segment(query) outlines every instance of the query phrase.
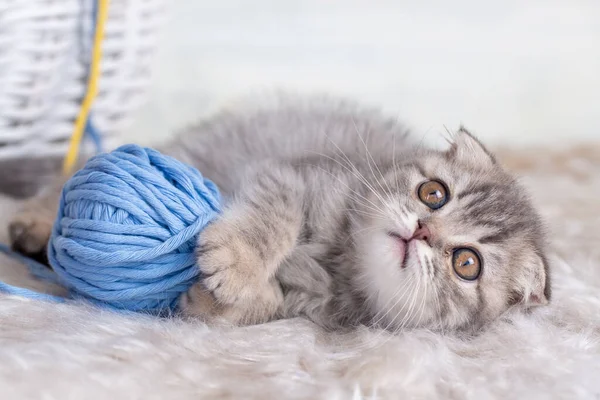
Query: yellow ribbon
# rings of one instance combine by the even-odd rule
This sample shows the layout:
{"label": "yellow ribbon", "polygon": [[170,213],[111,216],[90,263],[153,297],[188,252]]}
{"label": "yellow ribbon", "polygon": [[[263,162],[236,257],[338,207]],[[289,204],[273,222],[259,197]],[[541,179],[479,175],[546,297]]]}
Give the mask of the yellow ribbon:
{"label": "yellow ribbon", "polygon": [[89,75],[87,85],[87,90],[78,115],[76,119],[74,129],[70,141],[68,150],[63,163],[63,173],[68,174],[72,172],[78,159],[80,146],[88,117],[95,98],[98,92],[98,83],[100,75],[100,64],[102,57],[102,44],[105,32],[105,24],[107,19],[109,0],[98,0],[96,24]]}

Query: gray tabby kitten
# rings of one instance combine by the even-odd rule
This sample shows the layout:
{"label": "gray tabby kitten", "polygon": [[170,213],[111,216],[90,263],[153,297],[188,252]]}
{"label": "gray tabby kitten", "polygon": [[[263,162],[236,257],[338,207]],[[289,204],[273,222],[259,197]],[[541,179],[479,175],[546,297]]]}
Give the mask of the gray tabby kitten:
{"label": "gray tabby kitten", "polygon": [[[281,100],[267,107],[226,111],[189,129],[158,149],[198,168],[207,177],[213,180],[230,200],[222,216],[201,233],[197,246],[198,265],[205,278],[181,298],[182,313],[209,321],[222,318],[235,324],[255,324],[279,318],[303,316],[328,329],[366,324],[395,330],[407,327],[423,327],[448,330],[480,327],[514,306],[526,307],[546,304],[550,297],[549,270],[544,254],[544,237],[539,218],[523,190],[476,138],[463,129],[456,134],[448,151],[435,151],[420,147],[395,120],[344,102],[312,98]],[[32,251],[41,248],[48,239],[51,221],[42,210],[56,207],[57,190],[50,190],[30,201],[14,220],[10,228],[15,247]]]}

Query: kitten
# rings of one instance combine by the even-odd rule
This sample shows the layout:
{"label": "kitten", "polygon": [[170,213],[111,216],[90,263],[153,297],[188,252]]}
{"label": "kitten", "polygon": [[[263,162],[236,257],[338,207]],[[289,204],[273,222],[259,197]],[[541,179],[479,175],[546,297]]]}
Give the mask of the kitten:
{"label": "kitten", "polygon": [[[448,151],[424,149],[395,120],[353,104],[332,100],[287,98],[269,106],[225,111],[186,130],[158,149],[192,165],[217,184],[229,200],[223,214],[200,234],[197,247],[198,265],[205,278],[180,298],[182,313],[209,321],[223,318],[235,324],[255,324],[279,318],[303,316],[328,329],[366,324],[395,330],[407,327],[424,327],[448,330],[480,327],[516,305],[524,307],[546,304],[550,297],[549,270],[544,254],[544,236],[540,220],[523,190],[476,138],[461,128]],[[22,241],[37,241],[38,248],[48,240],[39,230],[49,222],[38,218],[40,201],[33,200],[10,226],[15,246],[22,248],[37,248]]]}

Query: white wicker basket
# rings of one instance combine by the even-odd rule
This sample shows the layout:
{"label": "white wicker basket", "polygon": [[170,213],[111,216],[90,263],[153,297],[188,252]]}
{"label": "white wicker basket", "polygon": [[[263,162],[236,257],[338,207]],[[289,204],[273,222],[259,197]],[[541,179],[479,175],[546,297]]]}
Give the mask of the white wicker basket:
{"label": "white wicker basket", "polygon": [[[85,79],[92,41],[93,21],[93,0],[0,0],[0,160],[37,156],[43,157],[64,155],[85,90]],[[164,13],[162,0],[111,0],[106,26],[98,94],[92,110],[94,124],[102,136],[104,147],[109,149],[118,143],[119,134],[129,123],[132,113],[144,100],[144,90],[149,83],[151,61]]]}

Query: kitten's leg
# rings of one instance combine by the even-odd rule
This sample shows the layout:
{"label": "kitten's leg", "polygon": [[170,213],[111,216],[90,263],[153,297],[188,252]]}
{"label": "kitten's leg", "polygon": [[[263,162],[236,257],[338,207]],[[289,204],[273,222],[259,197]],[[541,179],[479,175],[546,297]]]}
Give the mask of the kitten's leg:
{"label": "kitten's leg", "polygon": [[278,164],[264,164],[252,170],[233,200],[221,217],[210,225],[201,233],[198,243],[198,265],[205,277],[181,298],[181,308],[185,314],[200,316],[207,319],[222,317],[235,324],[249,324],[263,322],[273,318],[283,301],[280,287],[275,278],[275,273],[282,262],[293,250],[302,226],[304,182],[291,166]]}
{"label": "kitten's leg", "polygon": [[48,242],[58,207],[58,202],[62,188],[68,177],[64,176],[60,176],[54,180],[37,195],[24,201],[19,209],[9,222],[8,229],[10,244],[13,249],[21,253],[35,258],[45,263],[47,261],[45,257]]}

